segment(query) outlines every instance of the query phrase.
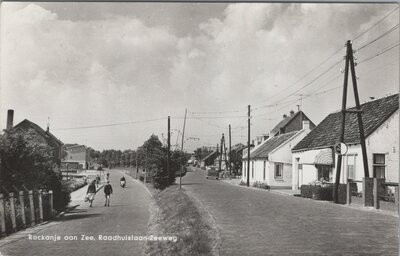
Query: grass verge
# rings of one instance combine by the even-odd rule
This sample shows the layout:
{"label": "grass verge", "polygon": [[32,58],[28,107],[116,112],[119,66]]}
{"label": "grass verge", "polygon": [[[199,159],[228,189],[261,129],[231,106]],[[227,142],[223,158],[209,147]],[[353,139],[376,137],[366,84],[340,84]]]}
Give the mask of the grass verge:
{"label": "grass verge", "polygon": [[216,248],[219,241],[219,233],[214,222],[210,220],[213,218],[203,209],[198,201],[191,196],[187,195],[184,190],[178,190],[178,186],[172,186],[154,195],[154,202],[151,207],[148,231],[148,236],[175,236],[178,238],[176,242],[170,241],[147,241],[145,248],[145,255],[218,255]]}

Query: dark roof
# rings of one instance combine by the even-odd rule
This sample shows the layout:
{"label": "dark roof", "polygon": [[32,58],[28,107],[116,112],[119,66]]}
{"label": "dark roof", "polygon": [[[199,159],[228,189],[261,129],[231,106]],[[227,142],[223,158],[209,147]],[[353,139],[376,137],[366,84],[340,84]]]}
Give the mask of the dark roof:
{"label": "dark roof", "polygon": [[[306,150],[325,147],[330,147],[337,143],[340,137],[341,115],[341,111],[329,114],[315,129],[314,129],[293,148],[293,151],[300,150]],[[399,94],[395,94],[387,97],[365,103],[361,105],[363,112],[362,116],[365,138],[366,138],[371,134],[389,118],[399,107]],[[360,144],[357,114],[351,113],[346,113],[344,142],[348,144]],[[356,109],[354,107],[349,109]]]}
{"label": "dark roof", "polygon": [[61,145],[63,145],[63,143],[53,135],[49,132],[42,129],[41,127],[34,123],[26,119],[25,119],[21,122],[15,126],[14,125],[14,129],[18,129],[19,127],[23,126],[24,123],[28,124],[31,127],[35,130],[41,135],[45,138],[49,139],[49,138],[56,142],[57,143]]}
{"label": "dark roof", "polygon": [[[296,118],[296,116],[300,114],[301,113],[303,117],[303,121],[304,119],[308,119],[310,121],[310,125],[314,125],[308,117],[300,110],[292,115],[287,116],[287,117],[282,120],[271,130],[272,136],[273,136],[279,133],[281,128],[285,128],[292,120]],[[298,129],[301,130],[301,129],[302,128]]]}
{"label": "dark roof", "polygon": [[217,153],[217,151],[212,151],[212,152],[201,160],[202,161],[204,161],[210,157]]}
{"label": "dark roof", "polygon": [[250,157],[251,159],[260,158],[268,158],[268,154],[275,149],[284,143],[295,135],[299,131],[295,131],[293,132],[285,133],[271,138],[267,140],[259,147],[252,152],[250,152]]}

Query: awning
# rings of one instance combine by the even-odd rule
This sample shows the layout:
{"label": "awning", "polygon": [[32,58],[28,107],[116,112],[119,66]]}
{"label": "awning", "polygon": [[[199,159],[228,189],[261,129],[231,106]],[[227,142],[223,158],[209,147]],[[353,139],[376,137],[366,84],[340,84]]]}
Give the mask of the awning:
{"label": "awning", "polygon": [[328,148],[323,148],[325,149],[321,149],[306,151],[302,152],[300,156],[299,163],[300,164],[309,164],[313,165],[317,164],[328,165],[333,165],[333,162],[332,149]]}
{"label": "awning", "polygon": [[316,155],[315,160],[315,164],[329,165],[333,165],[332,149],[328,148],[327,149],[323,149]]}

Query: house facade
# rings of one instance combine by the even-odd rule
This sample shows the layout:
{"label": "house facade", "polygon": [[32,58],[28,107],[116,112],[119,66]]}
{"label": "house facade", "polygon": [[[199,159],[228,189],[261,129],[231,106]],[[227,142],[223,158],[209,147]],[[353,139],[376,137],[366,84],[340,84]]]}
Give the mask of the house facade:
{"label": "house facade", "polygon": [[[292,182],[292,160],[291,151],[293,147],[309,133],[311,129],[309,120],[305,120],[301,126],[304,129],[279,134],[264,141],[260,145],[255,147],[250,153],[250,161],[249,180],[252,185],[255,182],[265,183],[272,188],[290,189]],[[248,169],[247,154],[243,155],[242,174],[242,181],[247,182]]]}
{"label": "house facade", "polygon": [[[398,182],[399,172],[399,102],[398,94],[365,103],[361,105],[363,112],[362,116],[363,120],[369,172],[370,177],[384,178],[390,182]],[[293,164],[292,175],[293,178],[292,189],[298,189],[301,185],[309,183],[316,180],[324,180],[330,182],[334,182],[336,178],[337,156],[334,152],[333,147],[338,142],[340,134],[341,112],[337,112],[329,115],[311,132],[292,149],[292,160]],[[358,128],[357,115],[351,113],[346,115],[345,137],[344,141],[348,146],[348,151],[342,158],[342,165],[340,179],[340,183],[347,183],[348,178],[357,181],[362,181],[364,174],[364,167]]]}
{"label": "house facade", "polygon": [[75,144],[76,145],[72,145],[65,147],[66,156],[63,158],[62,165],[62,169],[67,169],[67,164],[72,167],[74,168],[78,167],[78,169],[88,169],[89,167],[92,163],[89,152],[87,147],[83,145],[79,145]]}

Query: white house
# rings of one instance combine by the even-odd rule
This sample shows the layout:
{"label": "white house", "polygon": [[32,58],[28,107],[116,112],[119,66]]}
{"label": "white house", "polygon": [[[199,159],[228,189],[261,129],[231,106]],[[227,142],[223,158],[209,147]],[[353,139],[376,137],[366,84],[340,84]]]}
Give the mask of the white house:
{"label": "white house", "polygon": [[[398,182],[399,174],[399,97],[400,95],[396,94],[391,96],[368,102],[361,105],[363,112],[363,121],[369,172],[370,177],[384,178],[390,182]],[[336,112],[327,116],[324,120],[293,148],[292,153],[292,160],[293,164],[292,175],[293,178],[292,189],[298,189],[301,185],[310,183],[312,181],[322,179],[331,182],[335,181],[337,158],[333,150],[333,146],[338,142],[340,134],[341,116],[341,112]],[[357,115],[349,112],[346,116],[345,137],[344,141],[348,146],[348,151],[342,158],[342,165],[340,179],[340,183],[347,183],[348,178],[357,181],[361,181],[364,176],[364,167],[360,142]]]}
{"label": "white house", "polygon": [[[250,152],[250,183],[258,182],[267,184],[272,188],[291,188],[292,180],[292,164],[291,149],[310,132],[310,121],[303,121],[302,125],[303,129],[274,136],[264,141]],[[242,179],[243,182],[247,182],[247,154],[243,156]]]}

